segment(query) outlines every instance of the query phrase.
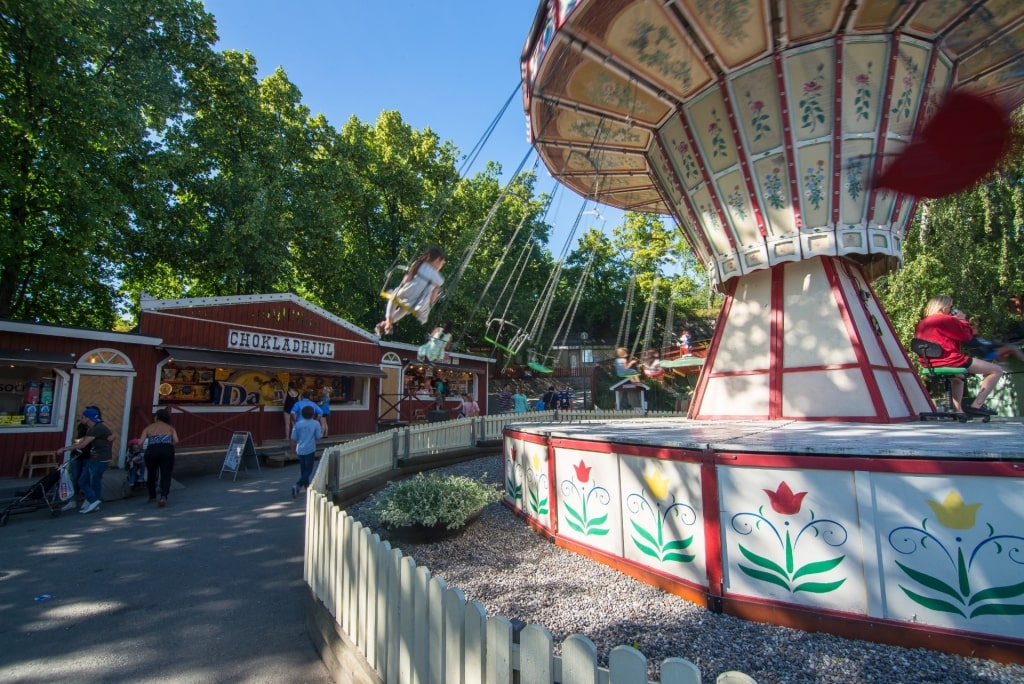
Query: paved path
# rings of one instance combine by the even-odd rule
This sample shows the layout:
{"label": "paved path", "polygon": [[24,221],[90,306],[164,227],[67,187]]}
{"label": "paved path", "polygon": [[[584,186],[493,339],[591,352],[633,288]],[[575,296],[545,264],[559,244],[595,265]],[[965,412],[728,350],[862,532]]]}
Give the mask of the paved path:
{"label": "paved path", "polygon": [[[74,510],[52,519],[46,510],[12,516],[0,533],[0,677],[7,684],[70,681],[82,684],[97,682],[324,683],[332,681],[307,637],[302,616],[306,588],[302,578],[304,499],[292,500],[289,489],[299,473],[297,466],[242,472],[236,481],[209,474],[182,480],[164,509],[146,503],[146,495],[104,503],[98,512],[83,515]],[[108,471],[109,476],[122,477],[119,471]]]}

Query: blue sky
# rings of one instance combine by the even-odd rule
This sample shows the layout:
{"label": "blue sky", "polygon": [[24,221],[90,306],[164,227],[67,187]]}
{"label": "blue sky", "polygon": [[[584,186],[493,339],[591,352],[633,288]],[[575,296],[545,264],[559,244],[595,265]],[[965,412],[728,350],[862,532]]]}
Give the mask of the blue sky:
{"label": "blue sky", "polygon": [[[208,11],[217,19],[218,49],[247,50],[254,55],[262,78],[281,66],[314,114],[320,112],[338,129],[353,115],[365,122],[374,123],[382,111],[395,110],[415,129],[431,128],[443,140],[451,140],[463,155],[469,154],[514,91],[514,97],[469,173],[476,172],[486,159],[501,162],[506,181],[530,151],[519,79],[519,60],[539,4],[538,0],[477,1],[461,0],[203,0]],[[561,255],[584,199],[563,187],[547,220],[554,226],[549,247],[556,257]],[[538,190],[550,192],[556,184],[540,165]],[[602,206],[601,214],[607,218],[607,233],[620,217],[620,211]],[[601,220],[585,216],[576,237],[590,226],[602,227]],[[531,155],[526,166],[532,166],[535,157]]]}

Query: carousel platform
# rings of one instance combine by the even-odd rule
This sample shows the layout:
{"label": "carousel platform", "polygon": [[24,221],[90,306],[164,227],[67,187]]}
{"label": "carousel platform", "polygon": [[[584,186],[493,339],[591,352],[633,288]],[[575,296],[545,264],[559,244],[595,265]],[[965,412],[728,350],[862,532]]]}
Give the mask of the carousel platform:
{"label": "carousel platform", "polygon": [[505,503],[552,541],[712,610],[746,619],[912,647],[924,647],[1011,662],[1024,662],[1024,586],[1020,582],[1024,543],[1024,419],[993,417],[990,422],[920,421],[892,424],[807,421],[703,421],[654,417],[628,421],[511,424],[504,431]]}
{"label": "carousel platform", "polygon": [[549,435],[553,437],[646,447],[724,452],[740,451],[763,454],[892,457],[937,459],[975,459],[1024,461],[1024,418],[994,416],[988,424],[976,419],[963,424],[953,421],[914,421],[892,424],[878,424],[808,421],[701,421],[670,418],[656,418],[628,421],[587,421],[583,423],[534,423],[522,427],[523,431]]}

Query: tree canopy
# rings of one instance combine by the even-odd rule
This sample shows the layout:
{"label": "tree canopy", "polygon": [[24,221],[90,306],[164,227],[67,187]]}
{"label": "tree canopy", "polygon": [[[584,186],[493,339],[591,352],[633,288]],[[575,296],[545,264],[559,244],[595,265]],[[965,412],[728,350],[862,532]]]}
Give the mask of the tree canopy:
{"label": "tree canopy", "polygon": [[[293,292],[369,331],[382,315],[381,291],[429,244],[441,244],[448,252],[447,287],[431,321],[454,320],[460,345],[481,345],[488,319],[497,316],[543,331],[530,344],[541,351],[554,344],[556,331],[570,339],[585,331],[594,343],[613,343],[624,326],[637,336],[647,302],[655,302],[653,346],[683,327],[707,332],[721,301],[678,230],[661,217],[628,213],[617,227],[584,225],[583,235],[556,259],[549,250],[548,197],[536,193],[537,176],[529,170],[503,182],[501,167],[492,161],[472,177],[459,176],[460,150],[428,129],[414,130],[397,111],[384,111],[374,123],[351,118],[338,127],[310,111],[282,68],[261,79],[255,59],[247,52],[215,51],[215,21],[196,0],[127,0],[114,12],[101,0],[41,0],[0,5],[0,194],[0,318],[102,328],[132,324],[141,292],[164,298]],[[876,282],[876,290],[905,343],[930,295],[947,292],[989,337],[1022,337],[1021,316],[1005,303],[1024,294],[1022,231],[1024,223],[1024,163],[1018,153],[1003,169],[966,194],[921,204],[905,239],[905,268]],[[425,332],[417,325],[398,326],[395,339],[419,344]],[[631,279],[637,287],[630,321],[622,320]]]}

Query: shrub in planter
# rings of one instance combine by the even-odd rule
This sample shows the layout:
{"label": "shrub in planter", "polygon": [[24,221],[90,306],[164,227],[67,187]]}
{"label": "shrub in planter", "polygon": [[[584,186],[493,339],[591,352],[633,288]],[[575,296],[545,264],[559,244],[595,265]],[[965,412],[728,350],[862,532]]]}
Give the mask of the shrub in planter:
{"label": "shrub in planter", "polygon": [[375,495],[369,510],[369,516],[374,524],[384,528],[393,536],[438,538],[456,533],[475,519],[484,507],[501,499],[502,492],[487,482],[464,476],[440,476],[433,474],[425,476],[421,473],[413,477],[389,483],[385,489]]}

